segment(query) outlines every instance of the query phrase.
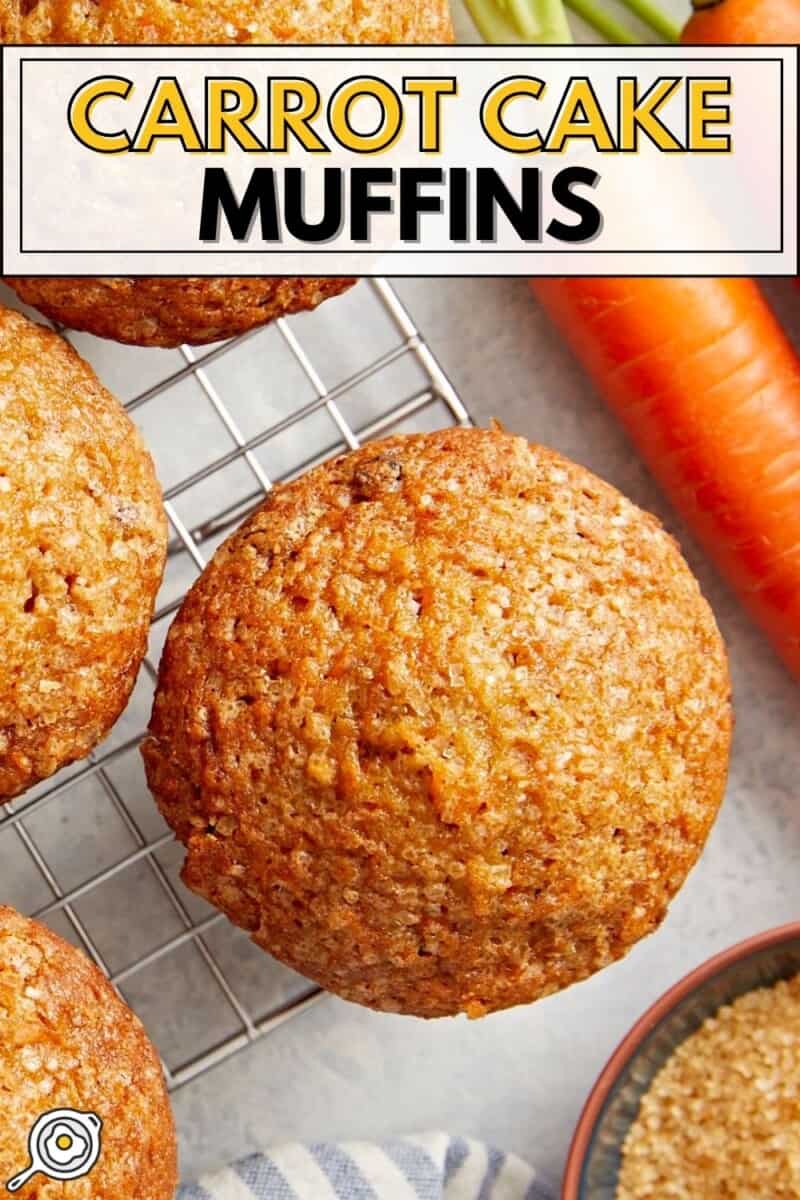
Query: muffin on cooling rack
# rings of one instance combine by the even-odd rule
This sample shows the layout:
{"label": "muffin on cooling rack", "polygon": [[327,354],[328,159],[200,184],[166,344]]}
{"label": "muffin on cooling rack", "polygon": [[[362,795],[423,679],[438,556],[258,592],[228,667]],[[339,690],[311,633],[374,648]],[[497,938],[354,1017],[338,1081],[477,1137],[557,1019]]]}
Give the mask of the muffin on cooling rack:
{"label": "muffin on cooling rack", "polygon": [[[173,1119],[158,1058],[140,1023],[99,971],[84,956],[45,927],[5,907],[0,910],[0,1187],[30,1169],[32,1149],[55,1181],[37,1173],[17,1191],[22,1198],[74,1196],[84,1200],[172,1200],[177,1184],[177,1154]],[[88,1168],[89,1173],[69,1183],[70,1173]]]}
{"label": "muffin on cooling rack", "polygon": [[63,338],[15,313],[0,308],[0,803],[87,753],[106,734],[126,704],[146,648],[149,623],[165,560],[166,521],[152,462],[125,410],[100,384],[92,371]]}
{"label": "muffin on cooling rack", "polygon": [[457,429],[370,444],[278,489],[223,546],[189,594],[169,634],[145,752],[149,782],[163,813],[187,848],[184,879],[277,957],[345,998],[380,1009],[433,1017],[464,1011],[473,1016],[543,996],[603,968],[657,926],[703,846],[724,791],[731,729],[727,659],[712,614],[674,542],[653,519],[581,467],[499,430]]}
{"label": "muffin on cooling rack", "polygon": [[[173,0],[98,0],[88,5],[77,5],[68,0],[0,0],[0,42],[87,43],[442,43],[453,41],[448,0],[364,0],[355,7],[349,0],[333,0],[324,4],[300,5],[284,0],[214,0],[201,6]],[[13,278],[7,280],[23,300],[64,325],[129,344],[164,347],[220,341],[289,314],[310,309],[354,284],[353,278]]]}
{"label": "muffin on cooling rack", "polygon": [[356,281],[348,278],[183,278],[179,277],[99,278],[6,278],[22,300],[63,325],[128,344],[156,347],[174,347],[183,343],[198,344],[221,341],[278,318],[315,307],[326,298],[341,293]]}

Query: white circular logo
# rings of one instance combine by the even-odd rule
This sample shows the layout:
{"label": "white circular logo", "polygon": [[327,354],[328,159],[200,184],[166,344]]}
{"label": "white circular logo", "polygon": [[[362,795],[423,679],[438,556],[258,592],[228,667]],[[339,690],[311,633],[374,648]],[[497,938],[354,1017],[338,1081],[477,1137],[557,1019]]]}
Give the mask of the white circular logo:
{"label": "white circular logo", "polygon": [[35,1122],[28,1139],[29,1165],[6,1184],[7,1191],[13,1193],[22,1187],[39,1172],[54,1181],[72,1181],[90,1173],[100,1157],[102,1121],[96,1114],[79,1112],[71,1109],[57,1109],[44,1114]]}

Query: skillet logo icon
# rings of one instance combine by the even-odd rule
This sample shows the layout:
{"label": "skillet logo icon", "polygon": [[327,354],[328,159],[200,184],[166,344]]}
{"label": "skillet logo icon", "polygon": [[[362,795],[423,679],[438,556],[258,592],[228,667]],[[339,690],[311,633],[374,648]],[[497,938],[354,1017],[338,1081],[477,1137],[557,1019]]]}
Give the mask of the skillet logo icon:
{"label": "skillet logo icon", "polygon": [[90,1173],[100,1157],[102,1121],[95,1113],[84,1113],[71,1109],[57,1109],[44,1114],[35,1123],[28,1137],[29,1165],[6,1183],[8,1193],[16,1193],[38,1173],[54,1181],[69,1181],[84,1177]]}

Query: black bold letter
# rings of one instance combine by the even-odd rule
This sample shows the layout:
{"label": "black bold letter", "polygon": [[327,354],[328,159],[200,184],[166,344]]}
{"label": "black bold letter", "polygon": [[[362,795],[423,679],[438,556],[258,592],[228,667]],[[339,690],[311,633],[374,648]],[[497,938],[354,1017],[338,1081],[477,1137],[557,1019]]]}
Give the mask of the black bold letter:
{"label": "black bold letter", "polygon": [[352,242],[366,242],[370,241],[371,225],[370,216],[375,213],[391,213],[393,209],[393,198],[389,195],[373,195],[370,188],[375,185],[394,183],[394,170],[390,168],[356,168],[352,169],[350,177],[351,183],[351,197],[350,232]]}
{"label": "black bold letter", "polygon": [[201,242],[215,242],[219,240],[219,228],[220,212],[224,213],[231,234],[238,241],[248,240],[257,209],[260,214],[261,238],[266,241],[280,241],[280,234],[273,168],[256,168],[253,172],[241,203],[237,201],[225,170],[221,168],[207,168],[204,173],[204,180],[199,237]]}
{"label": "black bold letter", "polygon": [[556,218],[552,219],[547,228],[547,234],[568,243],[584,242],[592,239],[601,231],[603,223],[602,214],[591,200],[574,194],[572,187],[576,184],[582,184],[594,188],[599,181],[600,175],[590,168],[575,166],[561,170],[554,178],[552,185],[553,196],[562,206],[581,217],[577,225],[569,225]]}
{"label": "black bold letter", "polygon": [[312,243],[321,243],[334,239],[339,232],[343,221],[342,170],[338,168],[324,168],[324,181],[323,214],[317,223],[307,221],[305,213],[305,174],[303,168],[293,168],[285,170],[285,209],[284,218],[287,230],[291,235],[299,240]]}
{"label": "black bold letter", "polygon": [[497,242],[497,209],[502,210],[520,239],[528,243],[541,240],[541,227],[540,168],[523,167],[520,173],[522,195],[519,203],[494,168],[477,168],[476,236],[479,242]]}

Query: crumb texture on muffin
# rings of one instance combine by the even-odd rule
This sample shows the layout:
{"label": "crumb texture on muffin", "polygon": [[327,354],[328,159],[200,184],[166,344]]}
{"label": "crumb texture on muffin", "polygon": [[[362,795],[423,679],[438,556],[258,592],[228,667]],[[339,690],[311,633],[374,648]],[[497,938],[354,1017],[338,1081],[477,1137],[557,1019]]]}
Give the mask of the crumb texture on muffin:
{"label": "crumb texture on muffin", "polygon": [[173,1121],[159,1060],[141,1025],[99,971],[85,957],[45,927],[0,906],[0,1095],[3,1104],[0,1125],[0,1180],[5,1181],[24,1169],[29,1160],[28,1135],[38,1118],[55,1109],[68,1108],[94,1113],[103,1121],[101,1157],[88,1176],[65,1184],[37,1175],[18,1192],[22,1200],[60,1200],[65,1195],[84,1200],[172,1200],[177,1184],[177,1153]]}
{"label": "crumb texture on muffin", "polygon": [[328,0],[324,4],[314,0],[244,0],[212,0],[204,5],[187,4],[179,0],[95,0],[90,4],[76,4],[68,0],[0,0],[0,37],[3,42],[80,44],[137,43],[149,44],[174,43],[244,44],[251,43],[432,43],[452,41],[452,27],[447,0]]}
{"label": "crumb texture on muffin", "polygon": [[105,735],[126,704],[146,647],[149,622],[166,555],[166,521],[152,462],[130,418],[63,338],[11,311],[0,310],[0,803],[85,754]]}
{"label": "crumb texture on muffin", "polygon": [[349,278],[257,278],[143,277],[139,278],[29,277],[8,277],[6,281],[25,303],[65,326],[129,344],[168,348],[183,344],[203,344],[225,340],[283,316],[316,308],[323,300],[346,291],[356,281]]}
{"label": "crumb texture on muffin", "polygon": [[280,959],[344,997],[384,1010],[436,1016],[462,1011],[474,1015],[544,996],[608,964],[655,927],[703,846],[724,791],[731,727],[726,655],[711,612],[674,542],[653,519],[585,470],[542,448],[497,431],[459,429],[387,439],[330,462],[276,491],[223,546],[190,592],[168,636],[145,755],[150,785],[166,818],[187,847],[184,879]]}
{"label": "crumb texture on muffin", "polygon": [[618,1200],[667,1200],[672,1196],[706,1200],[795,1200],[800,1194],[800,975],[768,987],[749,991],[721,1009],[680,1045],[651,1083],[625,1141],[616,1196]]}

